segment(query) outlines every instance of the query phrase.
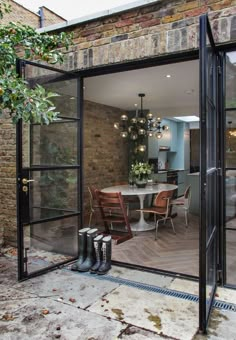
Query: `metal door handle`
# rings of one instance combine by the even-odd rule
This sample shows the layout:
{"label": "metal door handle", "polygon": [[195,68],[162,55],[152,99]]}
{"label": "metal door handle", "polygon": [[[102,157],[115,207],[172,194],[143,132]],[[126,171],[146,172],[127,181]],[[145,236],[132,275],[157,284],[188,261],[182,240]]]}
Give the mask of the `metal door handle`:
{"label": "metal door handle", "polygon": [[32,179],[28,180],[27,178],[23,178],[22,181],[23,184],[25,185],[30,182],[34,182],[34,180]]}

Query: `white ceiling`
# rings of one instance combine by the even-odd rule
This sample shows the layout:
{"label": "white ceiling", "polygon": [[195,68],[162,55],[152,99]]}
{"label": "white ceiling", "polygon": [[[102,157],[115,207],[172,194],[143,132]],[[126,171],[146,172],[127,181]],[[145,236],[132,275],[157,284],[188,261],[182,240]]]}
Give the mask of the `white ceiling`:
{"label": "white ceiling", "polygon": [[[148,109],[156,116],[163,117],[173,117],[179,115],[199,115],[199,60],[183,62],[154,67],[99,76],[97,76],[85,79],[85,86],[84,93],[85,99],[103,104],[128,110],[135,110],[134,104],[137,103],[140,109],[140,99],[137,93],[145,93],[143,104],[143,109]],[[166,77],[167,74],[171,74],[171,78]]]}

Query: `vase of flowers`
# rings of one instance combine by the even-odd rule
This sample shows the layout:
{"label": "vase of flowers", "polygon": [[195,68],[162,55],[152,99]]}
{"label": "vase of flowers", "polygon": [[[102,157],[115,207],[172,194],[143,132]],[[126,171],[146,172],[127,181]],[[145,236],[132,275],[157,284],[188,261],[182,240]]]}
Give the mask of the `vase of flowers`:
{"label": "vase of flowers", "polygon": [[131,168],[130,174],[134,179],[134,181],[137,187],[140,188],[145,188],[145,187],[147,183],[148,179],[150,179],[153,171],[153,165],[151,165],[147,162],[137,162],[133,164],[132,163]]}

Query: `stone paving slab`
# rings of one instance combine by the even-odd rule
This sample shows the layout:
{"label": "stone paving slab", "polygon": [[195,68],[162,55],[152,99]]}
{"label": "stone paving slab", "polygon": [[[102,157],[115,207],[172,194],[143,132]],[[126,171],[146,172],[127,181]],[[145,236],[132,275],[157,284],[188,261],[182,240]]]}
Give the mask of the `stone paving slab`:
{"label": "stone paving slab", "polygon": [[0,284],[0,301],[4,301],[15,300],[31,298],[36,298],[37,296],[36,294],[26,293],[28,292],[21,291],[17,289],[12,288],[6,285]]}
{"label": "stone paving slab", "polygon": [[30,293],[36,293],[40,297],[49,297],[54,300],[61,301],[68,304],[85,309],[96,301],[101,297],[109,293],[116,288],[119,287],[119,284],[111,282],[96,280],[92,274],[88,277],[81,274],[69,271],[63,270],[57,270],[40,276],[17,284],[13,287]]}
{"label": "stone paving slab", "polygon": [[6,340],[16,340],[20,339],[27,340],[32,340],[54,339],[59,338],[62,340],[96,340],[115,340],[119,335],[127,326],[114,320],[110,320],[101,316],[55,301],[46,298],[38,299],[37,304],[32,301],[28,301],[28,304],[11,315],[11,320],[6,321],[0,320],[0,338]]}
{"label": "stone paving slab", "polygon": [[205,336],[201,335],[197,335],[192,339],[195,340],[236,340],[236,313],[227,311],[219,310],[214,309],[211,315],[211,319],[210,320],[208,330],[208,334]]}
{"label": "stone paving slab", "polygon": [[138,328],[134,326],[129,326],[131,327],[127,327],[127,329],[121,334],[120,339],[139,340],[157,340],[159,339],[164,340],[173,339],[166,336],[164,338],[162,337],[164,336],[153,333],[153,332]]}
{"label": "stone paving slab", "polygon": [[191,340],[198,328],[198,304],[190,301],[183,300],[155,293],[143,291],[135,288],[125,287],[121,286],[93,305],[88,308],[91,311],[117,320],[124,321],[129,324],[165,335],[177,339]]}
{"label": "stone paving slab", "polygon": [[173,280],[173,277],[164,276],[142,271],[137,270],[133,270],[131,269],[118,266],[112,266],[112,268],[109,272],[110,277],[111,276],[118,277],[138,282],[153,285],[164,288],[169,287],[169,286]]}

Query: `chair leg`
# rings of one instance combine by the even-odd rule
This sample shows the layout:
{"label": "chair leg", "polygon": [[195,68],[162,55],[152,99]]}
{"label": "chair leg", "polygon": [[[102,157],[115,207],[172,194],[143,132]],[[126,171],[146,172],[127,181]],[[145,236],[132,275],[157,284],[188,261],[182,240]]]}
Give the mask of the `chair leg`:
{"label": "chair leg", "polygon": [[175,234],[176,234],[176,233],[173,222],[172,218],[169,218],[171,222],[172,228]]}
{"label": "chair leg", "polygon": [[188,227],[188,221],[189,223],[188,218],[188,211],[185,211],[185,219],[186,227]]}
{"label": "chair leg", "polygon": [[159,220],[158,219],[156,223],[155,234],[155,240],[157,240],[157,233],[159,224]]}
{"label": "chair leg", "polygon": [[93,211],[91,210],[89,218],[89,223],[88,227],[91,227],[92,218],[93,214]]}

